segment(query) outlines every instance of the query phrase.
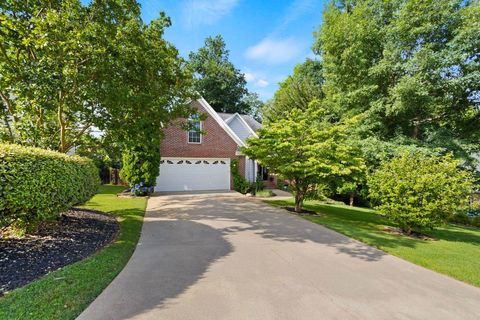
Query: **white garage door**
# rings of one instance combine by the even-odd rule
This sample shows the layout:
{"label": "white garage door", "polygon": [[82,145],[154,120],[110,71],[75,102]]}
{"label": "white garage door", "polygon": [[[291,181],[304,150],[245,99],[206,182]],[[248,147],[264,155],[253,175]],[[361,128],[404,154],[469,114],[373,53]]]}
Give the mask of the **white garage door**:
{"label": "white garage door", "polygon": [[212,190],[230,190],[230,159],[226,158],[217,159],[207,158],[162,158],[160,166],[160,174],[157,178],[157,184],[154,191],[179,191]]}

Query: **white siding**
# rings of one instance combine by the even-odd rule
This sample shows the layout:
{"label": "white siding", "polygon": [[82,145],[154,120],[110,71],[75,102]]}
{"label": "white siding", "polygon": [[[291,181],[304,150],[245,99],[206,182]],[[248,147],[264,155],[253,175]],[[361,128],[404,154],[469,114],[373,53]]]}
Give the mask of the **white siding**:
{"label": "white siding", "polygon": [[236,116],[228,123],[229,126],[236,135],[244,142],[248,137],[252,135],[250,131],[249,130],[239,118],[240,117]]}
{"label": "white siding", "polygon": [[246,176],[247,181],[252,182],[253,182],[256,180],[257,170],[257,166],[256,161],[246,157],[246,163],[245,167],[246,173],[245,178]]}

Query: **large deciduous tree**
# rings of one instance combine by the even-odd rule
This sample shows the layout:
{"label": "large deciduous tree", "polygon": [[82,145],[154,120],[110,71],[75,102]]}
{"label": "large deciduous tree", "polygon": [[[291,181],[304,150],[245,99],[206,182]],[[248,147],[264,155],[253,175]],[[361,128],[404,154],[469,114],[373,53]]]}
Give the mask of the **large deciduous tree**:
{"label": "large deciduous tree", "polygon": [[6,0],[0,6],[0,59],[1,135],[4,140],[67,152],[72,147],[81,143],[82,137],[95,127],[107,132],[126,145],[158,140],[162,127],[173,118],[191,113],[185,101],[192,96],[190,89],[191,76],[175,48],[163,39],[164,29],[170,25],[170,20],[163,14],[147,25],[141,21],[139,4],[133,0],[95,0],[84,6],[77,0],[49,1],[20,1]]}
{"label": "large deciduous tree", "polygon": [[215,37],[208,37],[205,41],[205,45],[196,52],[191,52],[189,56],[189,62],[195,76],[194,86],[198,93],[204,97],[217,112],[240,113],[247,114],[251,112],[251,107],[244,100],[248,93],[245,77],[233,64],[229,59],[229,52],[222,37],[219,35]]}
{"label": "large deciduous tree", "polygon": [[247,140],[248,148],[242,149],[244,153],[250,157],[257,160],[272,171],[280,174],[288,179],[295,196],[295,212],[301,212],[304,199],[315,191],[316,186],[328,184],[339,178],[356,174],[364,170],[363,160],[358,149],[347,144],[346,134],[350,124],[333,122],[324,109],[318,105],[318,101],[313,100],[305,110],[295,109],[285,113],[284,118],[268,123],[258,131],[258,138],[251,138]]}
{"label": "large deciduous tree", "polygon": [[279,88],[276,92],[273,98],[260,108],[260,112],[262,119],[266,122],[271,122],[282,118],[294,108],[305,110],[310,102],[314,100],[323,98],[322,87],[324,80],[322,72],[322,62],[317,60],[308,59],[303,63],[297,65],[294,69],[293,75],[289,76],[279,84]]}
{"label": "large deciduous tree", "polygon": [[328,6],[324,14],[324,21],[316,35],[315,51],[321,55],[326,80],[324,86],[325,97],[324,106],[344,118],[362,113],[366,114],[363,123],[366,134],[386,141],[401,140],[405,143],[431,147],[442,147],[455,152],[457,156],[464,156],[479,148],[480,131],[477,126],[480,121],[480,39],[478,35],[480,28],[480,5],[478,1],[450,0],[429,0],[387,1],[359,0],[355,1],[337,1]]}

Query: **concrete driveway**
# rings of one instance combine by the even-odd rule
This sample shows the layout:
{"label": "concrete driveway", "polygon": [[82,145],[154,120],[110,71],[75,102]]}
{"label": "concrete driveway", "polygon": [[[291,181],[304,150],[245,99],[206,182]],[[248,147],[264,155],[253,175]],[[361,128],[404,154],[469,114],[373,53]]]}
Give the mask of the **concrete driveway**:
{"label": "concrete driveway", "polygon": [[180,319],[184,320],[221,319],[343,319],[480,319],[480,289],[414,265],[290,214],[283,209],[271,207],[253,199],[248,199],[235,193],[217,193],[213,194],[164,195],[150,198],[140,241],[136,250],[126,267],[119,275],[79,318],[87,320],[102,319]]}

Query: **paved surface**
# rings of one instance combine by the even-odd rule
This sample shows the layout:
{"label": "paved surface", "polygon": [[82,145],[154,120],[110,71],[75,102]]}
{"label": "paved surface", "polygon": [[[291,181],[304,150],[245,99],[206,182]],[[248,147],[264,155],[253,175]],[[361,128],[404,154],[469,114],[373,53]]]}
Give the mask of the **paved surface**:
{"label": "paved surface", "polygon": [[257,200],[245,198],[234,193],[217,194],[165,195],[151,198],[138,248],[125,268],[119,275],[78,319],[162,319],[202,320],[222,319],[343,319],[480,319],[480,289],[468,285],[422,268],[359,243],[332,231],[292,215],[282,209],[269,207]]}

